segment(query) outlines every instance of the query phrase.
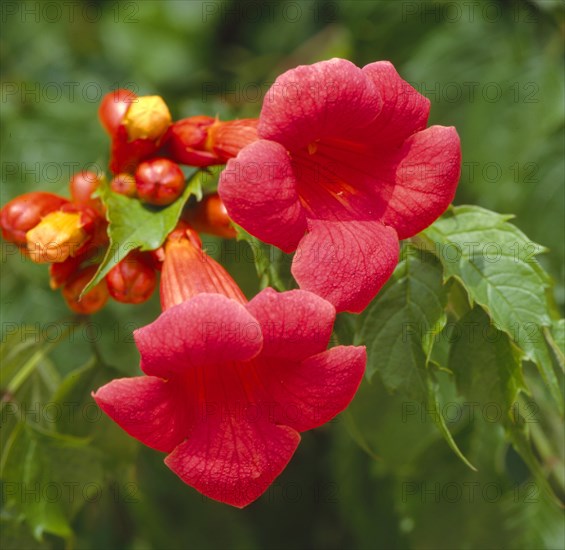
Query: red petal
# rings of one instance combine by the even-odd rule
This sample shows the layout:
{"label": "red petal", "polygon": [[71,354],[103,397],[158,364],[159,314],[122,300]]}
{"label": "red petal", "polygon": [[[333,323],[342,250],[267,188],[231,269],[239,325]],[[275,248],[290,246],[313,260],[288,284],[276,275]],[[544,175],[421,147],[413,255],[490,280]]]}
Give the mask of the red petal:
{"label": "red petal", "polygon": [[352,63],[343,59],[332,59],[310,65],[297,67],[279,76],[264,98],[258,130],[261,138],[277,141],[291,151],[305,147],[312,142],[325,137],[339,137],[357,132],[358,128],[366,125],[376,117],[382,105],[382,101],[371,79],[367,77],[363,71]]}
{"label": "red petal", "polygon": [[257,373],[270,400],[273,419],[276,423],[289,426],[300,432],[308,430],[326,423],[346,408],[353,398],[360,384],[365,370],[366,360],[366,352],[364,347],[338,346],[294,364],[284,363],[260,362],[257,368]]}
{"label": "red petal", "polygon": [[381,216],[382,222],[396,228],[400,239],[411,237],[429,226],[445,211],[454,198],[461,168],[461,151],[459,137],[454,127],[433,126],[408,138],[399,152],[396,170],[395,185],[387,199],[385,209]]}
{"label": "red petal", "polygon": [[333,304],[337,311],[348,311],[357,313],[363,310],[374,297],[391,275],[398,261],[399,246],[396,232],[391,228],[374,221],[353,221],[334,222],[319,220],[309,220],[310,231],[301,242],[292,264],[292,273],[302,289],[316,293]]}
{"label": "red petal", "polygon": [[220,177],[218,190],[230,216],[235,222],[241,225],[250,233],[264,241],[279,247],[286,252],[293,251],[306,230],[305,216],[298,197],[295,179],[287,151],[277,143],[260,140],[244,148],[235,159],[231,159]]}
{"label": "red petal", "polygon": [[362,70],[373,82],[378,94],[383,98],[382,110],[372,123],[361,131],[362,136],[366,136],[373,145],[392,146],[400,145],[406,138],[416,132],[425,128],[429,114],[430,106],[430,101],[401,78],[392,64],[387,61],[380,61],[365,66]]}
{"label": "red petal", "polygon": [[219,294],[201,294],[163,312],[156,321],[134,332],[135,340],[141,355],[141,368],[146,374],[168,378],[175,373],[185,373],[193,367],[220,363],[224,361],[242,361],[250,359],[257,355],[262,347],[262,335],[258,323],[243,306],[237,302]]}
{"label": "red petal", "polygon": [[293,155],[293,164],[297,180],[297,187],[307,218],[323,219],[335,221],[358,220],[377,220],[383,208],[379,197],[374,191],[387,185],[383,178],[390,175],[390,170],[386,171],[390,163],[389,158],[384,158],[365,144],[351,140],[324,139],[317,143],[314,153],[304,151]]}
{"label": "red petal", "polygon": [[241,508],[251,503],[264,493],[272,482],[284,469],[292,456],[300,440],[300,435],[294,430],[288,427],[271,424],[264,420],[251,420],[223,415],[221,418],[214,417],[210,422],[202,424],[193,434],[190,439],[178,446],[165,460],[168,467],[173,471],[186,483],[210,498]]}
{"label": "red petal", "polygon": [[263,337],[263,349],[260,357],[273,357],[299,360],[327,349],[335,318],[335,308],[327,301],[312,293],[300,290],[278,293],[269,287],[260,293],[247,304],[247,308],[258,321],[261,326]]}
{"label": "red petal", "polygon": [[151,448],[165,452],[170,452],[187,437],[191,430],[194,421],[186,404],[185,398],[177,385],[159,378],[142,376],[134,378],[126,378],[114,380],[97,390],[93,397],[102,410],[129,434]]}

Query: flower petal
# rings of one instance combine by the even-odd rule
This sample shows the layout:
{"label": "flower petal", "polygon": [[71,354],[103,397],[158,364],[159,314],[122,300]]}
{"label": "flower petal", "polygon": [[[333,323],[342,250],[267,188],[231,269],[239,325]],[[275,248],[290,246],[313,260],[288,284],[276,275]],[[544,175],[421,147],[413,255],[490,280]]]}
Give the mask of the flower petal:
{"label": "flower petal", "polygon": [[273,481],[287,465],[300,441],[300,435],[290,427],[272,425],[265,420],[252,420],[223,415],[200,426],[187,441],[178,446],[165,460],[166,465],[185,482],[210,498],[241,508],[251,503],[264,493]]}
{"label": "flower petal", "polygon": [[214,364],[224,361],[242,361],[250,359],[257,355],[262,347],[262,337],[259,325],[243,305],[222,295],[203,293],[181,304],[172,307],[163,312],[156,321],[134,332],[134,337],[141,356],[141,368],[147,374],[167,378],[176,373],[181,373],[196,366]]}
{"label": "flower petal", "polygon": [[362,311],[374,297],[391,275],[398,261],[399,245],[395,230],[378,222],[370,221],[343,221],[333,222],[322,220],[309,220],[309,232],[301,242],[292,264],[292,273],[302,289],[312,291],[335,305],[337,311],[348,311],[356,313]]}
{"label": "flower petal", "polygon": [[376,117],[380,110],[382,101],[371,79],[366,76],[362,70],[349,61],[335,58],[330,60],[292,69],[279,76],[264,97],[258,130],[260,137],[281,143],[291,151],[302,148],[321,138],[331,136],[338,137],[355,133],[360,126],[365,126]]}
{"label": "flower petal", "polygon": [[383,208],[381,197],[375,193],[375,189],[386,188],[387,182],[382,178],[390,176],[389,160],[365,145],[354,141],[325,139],[318,142],[314,153],[298,153],[293,155],[293,164],[297,180],[297,187],[307,218],[322,219],[332,221],[363,220],[377,220]]}
{"label": "flower petal", "polygon": [[296,363],[280,362],[272,363],[260,361],[257,367],[257,373],[269,401],[272,419],[278,424],[287,425],[300,432],[311,429],[326,423],[346,408],[353,398],[360,384],[365,370],[366,360],[365,346],[338,346]]}
{"label": "flower petal", "polygon": [[378,94],[382,97],[383,101],[382,109],[379,114],[370,125],[365,127],[361,133],[374,145],[383,145],[398,146],[410,135],[425,128],[427,123],[430,107],[430,101],[401,78],[392,64],[387,61],[379,61],[365,66],[362,70],[373,82]]}
{"label": "flower petal", "polygon": [[185,403],[186,396],[182,395],[177,385],[156,377],[141,376],[133,378],[125,378],[114,380],[100,388],[94,393],[93,397],[102,410],[129,434],[151,448],[164,452],[170,452],[188,436],[194,423],[194,419]]}
{"label": "flower petal", "polygon": [[326,349],[330,339],[335,318],[335,308],[327,301],[312,293],[301,290],[295,290],[279,293],[270,288],[266,288],[251,300],[246,306],[248,310],[259,322],[263,336],[263,349],[260,357],[273,357],[299,360],[322,351]]}
{"label": "flower petal", "polygon": [[429,226],[445,211],[454,198],[461,171],[461,155],[460,140],[454,127],[432,126],[408,138],[398,153],[394,187],[386,200],[386,207],[381,216],[382,222],[395,228],[400,239],[411,237]]}
{"label": "flower petal", "polygon": [[287,151],[280,144],[264,140],[260,140],[245,147],[235,159],[229,160],[225,170],[221,173],[218,190],[221,197],[231,218],[259,239],[279,247],[286,252],[293,251],[306,230],[306,219],[296,189],[296,182]]}

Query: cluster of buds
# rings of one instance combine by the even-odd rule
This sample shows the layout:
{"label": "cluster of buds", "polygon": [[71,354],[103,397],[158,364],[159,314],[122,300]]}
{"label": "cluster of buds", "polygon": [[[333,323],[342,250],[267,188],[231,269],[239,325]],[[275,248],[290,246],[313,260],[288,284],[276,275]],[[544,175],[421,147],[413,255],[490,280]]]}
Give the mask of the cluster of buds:
{"label": "cluster of buds", "polygon": [[155,289],[157,280],[152,258],[147,254],[131,253],[110,271],[106,277],[81,298],[84,287],[93,277],[108,244],[107,227],[104,204],[94,194],[101,182],[101,178],[93,172],[81,171],[70,178],[70,199],[46,192],[32,192],[17,197],[5,205],[0,211],[0,223],[3,239],[16,245],[25,256],[35,263],[49,264],[50,285],[53,290],[61,289],[64,298],[70,309],[77,313],[86,314],[94,313],[103,307],[110,297],[125,303],[139,303],[148,299]]}
{"label": "cluster of buds", "polygon": [[[104,279],[87,293],[82,292],[96,272],[108,246],[108,225],[104,203],[97,195],[98,186],[106,183],[105,177],[89,171],[81,171],[71,178],[69,199],[50,193],[38,191],[18,196],[0,210],[0,224],[4,239],[17,245],[22,253],[34,262],[49,264],[51,289],[60,289],[70,309],[81,314],[94,313],[103,307],[110,297],[119,302],[137,304],[148,300],[157,286],[157,272],[161,270],[166,247],[150,252],[132,251],[107,273]],[[160,96],[138,96],[129,90],[119,89],[105,95],[98,110],[99,120],[111,139],[109,168],[112,175],[109,184],[111,191],[157,206],[166,206],[179,198],[186,186],[185,176],[180,165],[203,167],[224,164],[245,146],[257,139],[257,120],[242,120],[225,122],[206,116],[194,116],[173,122],[165,101]],[[193,232],[203,232],[226,238],[235,238],[235,231],[225,208],[217,193],[210,193],[201,202],[188,204],[182,214],[181,224]]]}
{"label": "cluster of buds", "polygon": [[159,96],[138,96],[129,90],[119,89],[104,96],[99,109],[99,118],[111,139],[110,169],[114,176],[110,184],[112,191],[131,197],[136,197],[148,204],[164,206],[173,202],[184,192],[185,180],[180,164],[199,167],[225,164],[229,159],[235,157],[244,146],[257,139],[257,120],[251,119],[224,122],[208,116],[193,116],[173,122],[165,101]]}

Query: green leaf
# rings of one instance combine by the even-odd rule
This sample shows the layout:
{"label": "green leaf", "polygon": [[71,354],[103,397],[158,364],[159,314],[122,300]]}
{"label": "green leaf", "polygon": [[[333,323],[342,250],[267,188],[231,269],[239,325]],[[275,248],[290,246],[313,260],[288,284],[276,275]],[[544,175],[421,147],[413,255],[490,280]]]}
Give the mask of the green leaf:
{"label": "green leaf", "polygon": [[458,390],[468,398],[482,405],[492,403],[498,405],[502,423],[513,422],[513,408],[520,391],[526,390],[522,374],[522,354],[507,335],[496,328],[485,311],[478,306],[460,319],[457,341],[452,344],[449,360],[449,367],[454,373]]}
{"label": "green leaf", "polygon": [[406,246],[403,250],[403,256],[391,279],[359,319],[360,325],[357,343],[366,344],[368,349],[367,378],[371,379],[376,372],[390,393],[397,392],[418,402],[420,407],[429,411],[431,419],[456,455],[470,468],[475,469],[459,449],[445,422],[439,406],[437,388],[428,367],[436,338],[444,327],[447,319],[445,309],[447,303],[448,289],[443,283],[443,270],[440,262],[431,254]]}
{"label": "green leaf", "polygon": [[183,193],[175,202],[165,207],[154,207],[146,205],[137,199],[128,197],[112,192],[108,186],[104,186],[100,191],[100,195],[107,209],[108,231],[110,242],[104,258],[92,280],[83,289],[82,296],[102,280],[107,273],[132,250],[150,251],[160,247],[169,233],[173,230],[189,197],[195,195],[199,201],[202,196],[201,187],[202,171],[195,171],[191,176]]}
{"label": "green leaf", "polygon": [[400,392],[413,398],[423,398],[427,393],[426,370],[435,335],[441,331],[446,321],[445,309],[447,298],[447,291],[442,281],[443,271],[440,263],[433,255],[407,247],[403,258],[399,263],[390,280],[361,316],[357,343],[367,345],[368,353],[367,376],[370,380],[376,372],[390,392]]}
{"label": "green leaf", "polygon": [[98,407],[91,394],[105,384],[119,375],[118,371],[99,362],[97,358],[93,357],[83,366],[74,370],[68,374],[52,397],[51,401],[55,409],[65,413],[57,416],[56,423],[57,432],[78,437],[88,437],[92,447],[96,448],[103,453],[103,465],[106,471],[117,470],[124,464],[132,463],[139,447],[136,440],[128,435]]}
{"label": "green leaf", "polygon": [[459,321],[459,338],[452,346],[449,361],[449,367],[455,375],[458,389],[469,400],[480,407],[484,414],[488,411],[489,420],[498,422],[504,427],[507,435],[516,450],[526,463],[538,481],[551,496],[553,492],[533,451],[528,433],[526,421],[520,413],[520,408],[518,399],[521,393],[526,391],[522,370],[522,353],[507,334],[497,329],[485,311],[481,307],[476,307]]}
{"label": "green leaf", "polygon": [[16,324],[5,323],[6,330],[2,336],[2,342],[0,346],[0,360],[1,388],[2,392],[10,394],[15,392],[20,386],[25,379],[25,375],[28,371],[31,373],[44,354],[43,347],[49,348],[49,345],[41,341],[37,334],[35,327],[26,325],[16,326]]}
{"label": "green leaf", "polygon": [[342,416],[345,426],[351,437],[382,469],[393,472],[398,472],[410,469],[411,465],[418,463],[432,445],[442,439],[435,422],[423,401],[408,399],[399,393],[390,394],[376,377],[371,383],[364,378],[352,402]]}
{"label": "green leaf", "polygon": [[283,283],[283,279],[290,280],[290,273],[289,256],[274,246],[264,243],[258,239],[246,232],[243,228],[236,226],[237,234],[237,240],[246,242],[250,247],[253,254],[255,266],[259,280],[260,288],[273,287],[280,291],[289,290],[290,284]]}
{"label": "green leaf", "polygon": [[103,474],[100,464],[100,454],[95,450],[87,446],[87,440],[45,431],[21,422],[11,439],[9,449],[0,474],[4,483],[4,495],[7,505],[14,508],[23,514],[37,540],[42,540],[43,533],[47,532],[67,539],[72,536],[70,521],[85,503],[99,498],[102,487]]}
{"label": "green leaf", "polygon": [[0,531],[2,534],[2,546],[3,550],[51,550],[52,546],[46,541],[38,541],[31,535],[27,526],[16,517],[0,517]]}
{"label": "green leaf", "polygon": [[431,374],[428,374],[427,379],[427,410],[428,410],[440,432],[451,449],[461,461],[473,471],[478,471],[465,456],[459,448],[447,426],[443,415],[439,397],[439,391],[436,383]]}
{"label": "green leaf", "polygon": [[36,326],[28,325],[13,327],[11,323],[6,323],[6,329],[0,349],[0,371],[2,399],[0,405],[0,412],[2,416],[2,428],[0,432],[0,446],[3,450],[1,460],[4,459],[6,445],[19,420],[24,418],[28,421],[48,427],[47,416],[43,405],[48,402],[49,397],[60,380],[59,374],[49,358],[49,354],[60,341],[65,332],[55,340],[48,342],[42,338]]}
{"label": "green leaf", "polygon": [[553,367],[551,352],[543,333],[545,327],[550,327],[552,323],[546,291],[551,285],[551,280],[540,266],[535,257],[546,249],[532,241],[508,221],[511,217],[495,213],[476,206],[461,206],[452,208],[418,237],[422,244],[437,255],[444,266],[446,279],[453,277],[460,281],[466,290],[471,301],[480,304],[490,316],[497,328],[507,333],[524,352],[525,358],[534,362],[560,408],[563,412],[563,402],[559,382]]}
{"label": "green leaf", "polygon": [[553,350],[560,366],[563,370],[565,363],[565,319],[560,319],[553,322],[550,330],[546,329],[545,328],[544,333],[549,344]]}

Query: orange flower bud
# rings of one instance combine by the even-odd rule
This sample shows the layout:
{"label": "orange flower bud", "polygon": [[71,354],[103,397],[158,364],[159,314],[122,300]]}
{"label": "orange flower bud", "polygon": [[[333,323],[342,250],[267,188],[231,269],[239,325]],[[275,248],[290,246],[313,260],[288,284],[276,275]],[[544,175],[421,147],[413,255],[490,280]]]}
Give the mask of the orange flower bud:
{"label": "orange flower bud", "polygon": [[136,187],[136,181],[134,176],[130,174],[126,173],[120,173],[113,178],[110,183],[111,190],[116,193],[124,195],[129,197],[133,197],[137,194]]}
{"label": "orange flower bud", "polygon": [[125,89],[118,89],[109,93],[104,96],[99,107],[98,114],[101,124],[110,136],[114,136],[122,122],[131,104],[137,101],[137,95],[129,90]]}
{"label": "orange flower bud", "polygon": [[204,292],[222,294],[245,304],[246,299],[239,287],[223,267],[205,253],[202,248],[200,239],[195,231],[187,226],[184,222],[180,222],[175,230],[168,236],[165,246],[165,258],[162,269],[160,291],[162,309],[165,310],[193,297],[198,294]]}
{"label": "orange flower bud", "polygon": [[259,139],[257,131],[258,119],[242,119],[240,120],[221,122],[219,121],[210,128],[208,134],[208,147],[222,160],[222,164],[234,157],[247,145]]}
{"label": "orange flower bud", "polygon": [[172,159],[180,163],[192,166],[204,167],[216,164],[221,164],[218,158],[210,151],[206,150],[206,144],[208,137],[208,130],[212,124],[216,123],[216,119],[208,116],[193,116],[177,121],[170,127],[165,139],[167,148]]}
{"label": "orange flower bud", "polygon": [[164,100],[159,96],[146,96],[137,98],[137,101],[131,104],[124,117],[123,123],[126,127],[129,141],[133,141],[139,139],[145,139],[156,141],[166,132],[172,121],[170,112]]}
{"label": "orange flower bud", "polygon": [[243,147],[258,139],[257,129],[258,119],[245,119],[225,122],[206,116],[192,116],[176,122],[170,127],[164,141],[172,159],[183,164],[202,167],[214,165],[224,164],[231,158],[236,156]]}
{"label": "orange flower bud", "polygon": [[3,238],[8,241],[23,246],[27,245],[26,233],[35,227],[41,220],[46,215],[57,210],[62,206],[70,202],[66,199],[50,193],[42,192],[31,192],[18,196],[6,204],[0,211],[0,223]]}
{"label": "orange flower bud", "polygon": [[155,271],[149,264],[149,262],[144,261],[142,256],[137,254],[131,254],[115,266],[110,270],[106,277],[107,284],[110,295],[118,302],[136,304],[142,303],[149,299],[156,287],[157,283],[157,279]]}
{"label": "orange flower bud", "polygon": [[186,184],[183,172],[174,161],[164,158],[156,158],[141,163],[136,170],[135,174],[137,194],[141,200],[150,204],[161,206],[167,205],[173,202],[181,195],[185,188]]}
{"label": "orange flower bud", "polygon": [[79,300],[79,296],[86,285],[92,278],[97,270],[97,266],[93,265],[77,272],[65,285],[62,291],[63,296],[69,308],[73,311],[80,314],[91,314],[100,310],[107,302],[109,295],[105,278]]}
{"label": "orange flower bud", "polygon": [[129,173],[133,174],[136,168],[141,161],[156,154],[159,148],[158,142],[146,139],[139,139],[132,141],[128,141],[127,129],[121,124],[113,137],[111,147],[110,169],[114,174],[123,173]]}
{"label": "orange flower bud", "polygon": [[204,197],[202,201],[196,204],[194,208],[187,209],[183,213],[183,219],[189,223],[196,231],[210,234],[226,238],[236,238],[236,231],[228,215],[225,206],[217,193],[213,193]]}
{"label": "orange flower bud", "polygon": [[157,249],[150,251],[146,254],[148,254],[147,258],[148,262],[155,270],[161,272],[162,268],[165,257],[165,251],[162,246]]}
{"label": "orange flower bud", "polygon": [[63,262],[70,256],[75,256],[80,248],[82,247],[89,237],[88,233],[84,230],[80,214],[76,212],[67,212],[57,211],[49,214],[43,218],[39,224],[26,233],[28,253],[31,259],[36,263]]}
{"label": "orange flower bud", "polygon": [[105,209],[100,198],[92,198],[92,195],[96,190],[100,184],[102,178],[97,174],[91,171],[81,171],[75,174],[74,174],[70,181],[70,192],[74,203],[83,206],[87,206],[93,209],[103,216]]}
{"label": "orange flower bud", "polygon": [[86,252],[75,257],[69,256],[64,262],[52,263],[49,266],[50,284],[50,288],[54,290],[66,284],[75,274],[80,268],[81,264],[93,256],[97,250],[91,249]]}

